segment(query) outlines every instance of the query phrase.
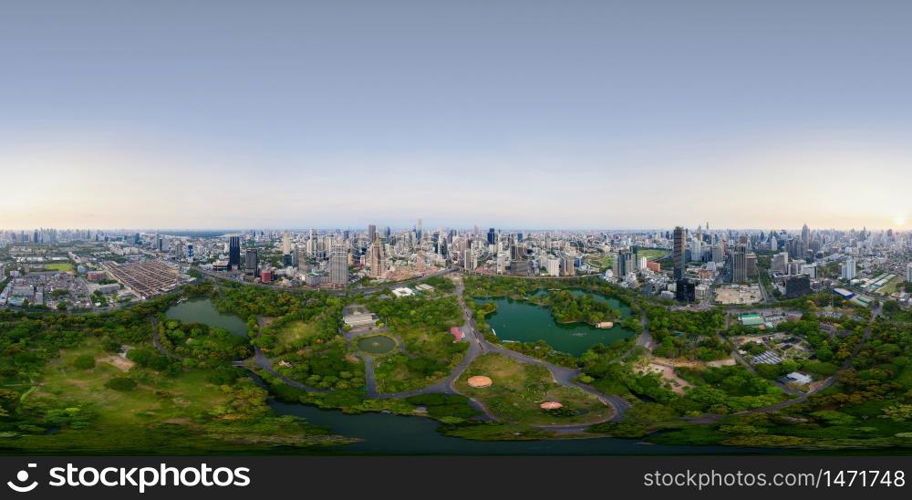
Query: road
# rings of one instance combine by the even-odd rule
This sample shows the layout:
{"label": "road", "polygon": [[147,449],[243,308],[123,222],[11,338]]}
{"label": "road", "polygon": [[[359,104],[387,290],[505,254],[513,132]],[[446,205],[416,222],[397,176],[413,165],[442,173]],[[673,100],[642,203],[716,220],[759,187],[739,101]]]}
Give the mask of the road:
{"label": "road", "polygon": [[[458,394],[455,383],[480,354],[497,353],[520,362],[542,366],[550,372],[554,381],[562,385],[578,388],[596,397],[602,402],[614,409],[611,421],[620,421],[632,404],[619,396],[603,394],[594,387],[576,381],[582,371],[578,368],[562,367],[512,350],[500,345],[489,342],[479,333],[471,311],[464,299],[464,286],[461,277],[457,276],[454,280],[456,284],[455,295],[463,312],[464,323],[460,328],[469,347],[462,360],[450,372],[447,377],[431,385],[417,389],[395,393],[378,393],[374,374],[373,359],[365,356],[365,373],[367,384],[367,392],[370,397],[382,399],[403,398],[432,393]],[[254,361],[259,367],[282,380],[288,385],[313,392],[328,392],[309,387],[278,374],[274,369],[271,362],[258,348],[255,352]],[[563,426],[541,426],[545,428],[561,432],[581,432],[594,423]],[[487,419],[494,420],[495,416],[478,400],[469,397],[470,404],[484,414]],[[647,330],[644,342],[650,342],[651,338]]]}
{"label": "road", "polygon": [[[746,415],[756,413],[769,413],[781,410],[787,407],[807,401],[810,396],[830,387],[837,383],[842,373],[851,367],[852,362],[869,339],[871,335],[873,325],[882,310],[882,306],[877,306],[873,311],[870,319],[861,339],[858,343],[850,356],[842,364],[839,371],[826,379],[812,390],[807,392],[801,393],[797,397],[768,406],[764,407],[756,408],[737,413],[734,415]],[[721,419],[722,415],[706,414],[701,416],[692,418],[688,420],[694,423],[714,423]]]}

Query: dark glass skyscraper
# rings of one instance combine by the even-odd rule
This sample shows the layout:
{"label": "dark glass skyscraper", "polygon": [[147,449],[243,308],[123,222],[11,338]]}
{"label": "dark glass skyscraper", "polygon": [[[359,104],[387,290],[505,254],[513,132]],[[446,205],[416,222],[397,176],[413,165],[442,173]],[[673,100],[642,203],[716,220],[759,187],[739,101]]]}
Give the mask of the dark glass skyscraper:
{"label": "dark glass skyscraper", "polygon": [[685,231],[683,227],[679,226],[674,229],[673,238],[673,271],[675,280],[679,280],[684,277],[686,253]]}
{"label": "dark glass skyscraper", "polygon": [[229,270],[239,268],[241,263],[240,248],[240,236],[231,236],[229,239]]}

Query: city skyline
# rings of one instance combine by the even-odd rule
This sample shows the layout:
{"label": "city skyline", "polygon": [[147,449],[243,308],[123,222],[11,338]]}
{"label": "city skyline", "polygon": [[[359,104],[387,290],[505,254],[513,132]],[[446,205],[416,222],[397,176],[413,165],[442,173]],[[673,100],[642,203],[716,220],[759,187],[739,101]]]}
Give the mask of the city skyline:
{"label": "city skyline", "polygon": [[912,211],[907,186],[912,185],[912,121],[904,105],[912,74],[904,59],[912,36],[903,21],[912,8],[902,4],[873,9],[844,2],[765,3],[737,6],[715,1],[614,6],[585,0],[562,6],[395,1],[337,6],[305,2],[252,11],[241,4],[220,1],[209,9],[179,9],[179,3],[102,7],[50,1],[5,7],[0,23],[0,60],[9,76],[0,81],[0,163],[6,188],[0,200],[0,227],[164,227],[194,229],[229,227],[363,226],[372,222],[407,226],[415,213],[444,226],[615,228],[673,227],[683,221],[711,220],[718,227],[795,228],[799,227],[911,229]]}

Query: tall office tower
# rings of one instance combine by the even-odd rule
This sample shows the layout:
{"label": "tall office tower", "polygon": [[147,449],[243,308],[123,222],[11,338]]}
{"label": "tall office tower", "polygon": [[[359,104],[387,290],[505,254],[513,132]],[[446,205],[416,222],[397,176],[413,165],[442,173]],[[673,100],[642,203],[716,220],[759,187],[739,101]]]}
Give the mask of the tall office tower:
{"label": "tall office tower", "polygon": [[562,258],[562,270],[564,276],[575,276],[575,267],[574,260],[573,256],[565,254]]}
{"label": "tall office tower", "polygon": [[296,264],[298,271],[302,273],[306,273],[310,271],[310,265],[306,250],[299,248],[295,254],[296,256]]}
{"label": "tall office tower", "polygon": [[912,282],[912,262],[911,262],[907,264],[906,273],[906,279],[908,282]]}
{"label": "tall office tower", "polygon": [[487,235],[487,241],[488,245],[495,245],[496,243],[496,233],[495,228],[491,227],[493,228],[489,228]]}
{"label": "tall office tower", "polygon": [[245,257],[245,274],[251,275],[255,277],[259,276],[258,261],[258,254],[256,249],[247,249]]}
{"label": "tall office tower", "polygon": [[376,238],[368,251],[369,255],[370,276],[374,278],[381,278],[385,275],[386,269],[386,259],[383,244],[379,238]]}
{"label": "tall office tower", "polygon": [[416,238],[420,240],[423,234],[422,220],[420,218],[417,220],[416,229],[415,227]]}
{"label": "tall office tower", "polygon": [[747,262],[747,252],[745,246],[741,245],[732,253],[732,283],[742,283],[748,281]]}
{"label": "tall office tower", "polygon": [[187,257],[189,261],[192,261],[194,256],[194,248],[193,244],[188,244],[187,247]]}
{"label": "tall office tower", "polygon": [[289,233],[287,231],[283,233],[282,242],[282,249],[283,255],[291,255],[291,241]]}
{"label": "tall office tower", "polygon": [[673,238],[673,273],[675,280],[679,280],[684,277],[686,253],[685,231],[683,227],[678,226],[674,229]]}
{"label": "tall office tower", "polygon": [[810,241],[810,231],[807,225],[805,223],[802,227],[801,232],[801,240],[807,243]]}
{"label": "tall office tower", "polygon": [[622,279],[629,275],[636,272],[636,258],[633,252],[629,251],[623,251],[618,254],[616,269],[618,278]]}
{"label": "tall office tower", "polygon": [[330,261],[330,282],[335,286],[339,286],[343,287],[347,285],[349,280],[348,257],[348,253],[341,245],[334,248],[331,254]]}
{"label": "tall office tower", "polygon": [[747,278],[757,278],[759,274],[758,260],[755,252],[747,252],[745,257],[746,273]]}
{"label": "tall office tower", "polygon": [[783,274],[787,274],[788,270],[789,256],[787,252],[781,252],[774,255],[771,264],[771,270],[775,273]]}
{"label": "tall office tower", "polygon": [[228,269],[230,270],[239,268],[241,264],[240,249],[240,236],[231,236],[229,239],[229,256]]}
{"label": "tall office tower", "polygon": [[463,266],[466,272],[474,272],[477,267],[477,259],[474,253],[470,248],[466,248],[463,252]]}
{"label": "tall office tower", "polygon": [[376,225],[372,224],[368,226],[368,241],[372,243],[375,242],[377,235],[376,229]]}
{"label": "tall office tower", "polygon": [[711,247],[711,258],[712,262],[716,263],[720,263],[724,262],[724,253],[723,248],[721,244],[716,244]]}
{"label": "tall office tower", "polygon": [[846,280],[851,280],[855,278],[856,274],[856,263],[853,257],[849,256],[844,262],[842,268],[842,278]]}
{"label": "tall office tower", "polygon": [[689,259],[693,262],[701,262],[703,258],[703,241],[698,237],[692,241],[691,259]]}

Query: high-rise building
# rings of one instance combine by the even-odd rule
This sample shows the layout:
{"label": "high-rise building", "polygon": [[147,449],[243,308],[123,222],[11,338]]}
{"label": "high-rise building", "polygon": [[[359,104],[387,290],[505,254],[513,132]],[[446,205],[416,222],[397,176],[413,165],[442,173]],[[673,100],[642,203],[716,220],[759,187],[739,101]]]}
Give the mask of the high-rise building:
{"label": "high-rise building", "polygon": [[487,235],[487,241],[488,245],[495,245],[496,243],[496,233],[495,228],[491,227],[493,228],[489,228]]}
{"label": "high-rise building", "polygon": [[748,281],[747,262],[747,252],[745,246],[739,246],[736,250],[732,252],[732,283],[742,283]]}
{"label": "high-rise building", "polygon": [[856,274],[856,263],[853,257],[848,256],[844,262],[842,266],[842,278],[846,280],[851,280],[855,278]]}
{"label": "high-rise building", "polygon": [[679,226],[674,229],[673,238],[673,264],[674,262],[673,274],[676,281],[682,279],[684,275],[686,263],[686,248],[685,231],[683,227]]}
{"label": "high-rise building", "polygon": [[240,236],[231,236],[229,239],[229,256],[228,269],[230,270],[239,268],[241,264],[240,249]]}
{"label": "high-rise building", "polygon": [[564,255],[562,259],[562,268],[564,276],[575,276],[575,267],[574,260],[572,255]]}
{"label": "high-rise building", "polygon": [[345,287],[348,283],[349,278],[348,259],[348,253],[342,246],[338,246],[333,249],[330,258],[330,282],[335,286],[340,286]]}
{"label": "high-rise building", "polygon": [[288,232],[284,232],[282,239],[282,249],[283,255],[291,255],[291,241],[290,236]]}
{"label": "high-rise building", "polygon": [[368,239],[371,243],[375,242],[377,235],[376,229],[376,225],[372,224],[371,223],[368,227]]}
{"label": "high-rise building", "polygon": [[386,259],[383,244],[379,238],[376,238],[368,251],[369,256],[370,276],[374,278],[382,278],[386,272]]}
{"label": "high-rise building", "polygon": [[477,259],[474,253],[470,248],[466,248],[463,252],[463,263],[464,269],[468,272],[474,272],[477,267]]}
{"label": "high-rise building", "polygon": [[908,282],[912,282],[912,262],[911,262],[907,264],[906,273],[906,279]]}
{"label": "high-rise building", "polygon": [[771,264],[771,270],[773,273],[786,274],[788,273],[789,255],[787,252],[781,252],[774,255]]}
{"label": "high-rise building", "polygon": [[623,279],[627,276],[636,272],[636,258],[634,253],[630,251],[620,251],[617,257],[616,269],[618,278]]}
{"label": "high-rise building", "polygon": [[254,276],[259,276],[258,261],[258,254],[256,249],[247,249],[245,257],[245,270],[246,274]]}

